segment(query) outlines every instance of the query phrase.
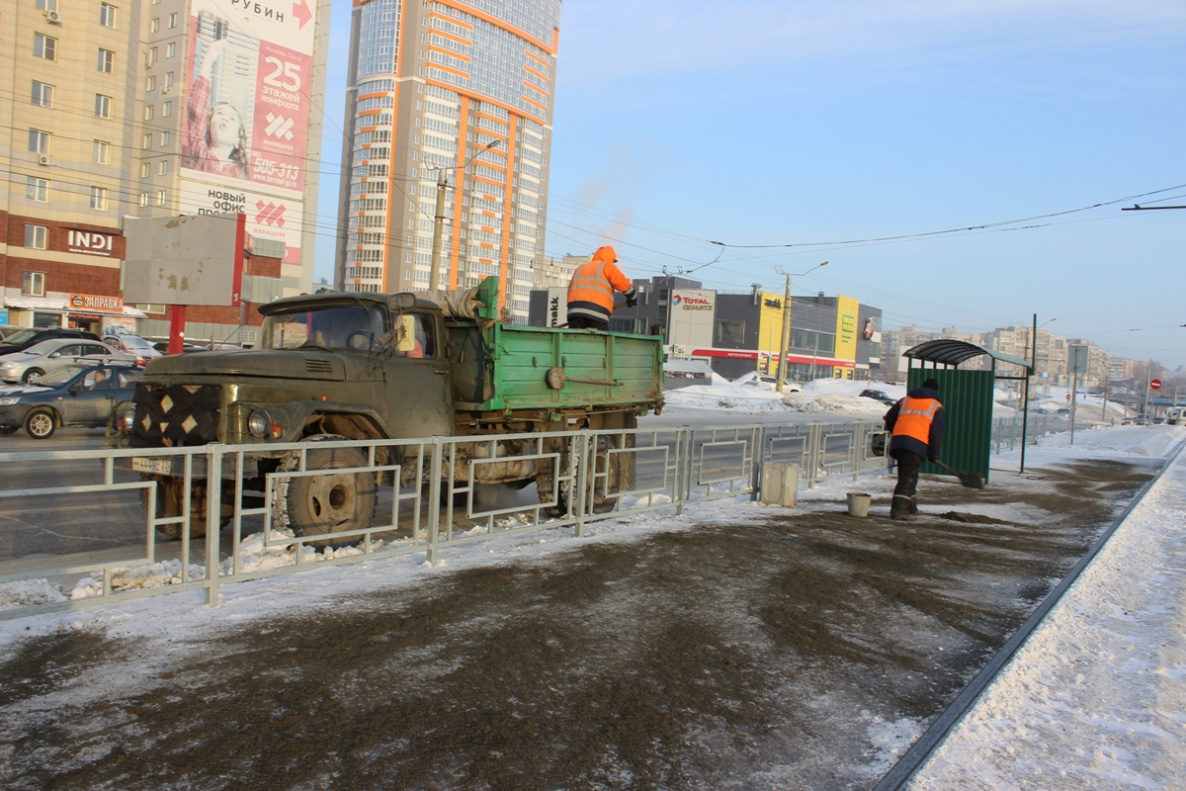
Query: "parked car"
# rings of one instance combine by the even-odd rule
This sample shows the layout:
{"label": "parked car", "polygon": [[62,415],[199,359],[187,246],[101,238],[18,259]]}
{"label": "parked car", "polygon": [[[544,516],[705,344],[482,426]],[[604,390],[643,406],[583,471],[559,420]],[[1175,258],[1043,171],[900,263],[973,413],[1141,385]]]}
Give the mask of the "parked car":
{"label": "parked car", "polygon": [[128,333],[104,335],[103,341],[114,348],[136,357],[138,365],[144,366],[148,360],[161,356],[162,352],[158,351],[149,341],[137,335]]}
{"label": "parked car", "polygon": [[870,389],[860,391],[859,396],[876,400],[888,405],[892,405],[896,403],[898,399],[894,399],[882,390]]}
{"label": "parked car", "polygon": [[[754,372],[750,372],[734,380],[734,384],[758,388],[773,391],[777,389],[776,385],[778,380],[776,376]],[[783,392],[788,393],[802,393],[802,387],[797,384],[783,380]]]}
{"label": "parked car", "polygon": [[5,343],[7,338],[26,328],[13,325],[4,324],[0,324],[0,343]]}
{"label": "parked car", "polygon": [[51,327],[53,328],[24,328],[4,340],[0,347],[0,356],[21,352],[34,345],[43,341],[54,339],[64,339],[101,341],[97,335],[89,331],[71,328]]}
{"label": "parked car", "polygon": [[[162,341],[151,344],[152,348],[161,355],[168,354],[169,341]],[[183,342],[182,353],[207,350],[205,347],[195,345],[188,342]]]}
{"label": "parked car", "polygon": [[47,439],[59,428],[90,428],[106,426],[116,405],[131,399],[142,373],[141,369],[128,365],[123,366],[107,364],[93,365],[71,364],[31,385],[14,385],[0,388],[0,434],[12,434],[22,427],[32,439]]}
{"label": "parked car", "polygon": [[77,362],[82,358],[98,358],[91,362],[108,360],[126,363],[130,365],[137,365],[137,358],[101,342],[72,339],[48,339],[17,353],[11,354],[0,360],[0,381],[33,383],[45,376]]}

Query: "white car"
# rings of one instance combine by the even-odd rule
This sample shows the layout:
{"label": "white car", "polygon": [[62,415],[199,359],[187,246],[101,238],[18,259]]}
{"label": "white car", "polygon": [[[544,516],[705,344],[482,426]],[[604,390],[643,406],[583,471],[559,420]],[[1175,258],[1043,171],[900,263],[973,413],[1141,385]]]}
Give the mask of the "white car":
{"label": "white car", "polygon": [[105,334],[103,341],[114,348],[135,356],[139,365],[143,366],[148,360],[161,356],[161,352],[156,349],[149,341],[137,335],[129,333]]}
{"label": "white car", "polygon": [[84,361],[93,363],[112,362],[137,365],[137,357],[118,350],[102,342],[69,338],[60,338],[39,342],[18,353],[11,354],[0,358],[0,380],[11,383],[35,383],[44,376]]}
{"label": "white car", "polygon": [[[734,384],[773,391],[777,390],[777,376],[752,372],[734,380]],[[802,393],[802,387],[797,384],[783,380],[783,387],[782,392],[787,393]]]}

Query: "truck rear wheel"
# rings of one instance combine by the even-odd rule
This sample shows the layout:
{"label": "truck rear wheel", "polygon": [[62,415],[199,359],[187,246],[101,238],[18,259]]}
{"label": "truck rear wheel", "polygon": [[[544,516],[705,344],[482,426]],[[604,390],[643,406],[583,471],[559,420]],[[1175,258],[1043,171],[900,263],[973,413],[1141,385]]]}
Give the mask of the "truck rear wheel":
{"label": "truck rear wheel", "polygon": [[[597,444],[592,461],[585,480],[586,494],[592,493],[593,502],[589,505],[591,512],[598,514],[612,511],[617,507],[618,499],[615,495],[624,488],[631,488],[632,483],[625,478],[626,472],[622,463],[622,454],[610,452],[626,438],[622,435],[597,436]],[[561,481],[557,489],[557,504],[544,509],[551,517],[562,517],[568,514],[570,504],[575,508],[576,496],[569,481]],[[536,481],[541,500],[550,499],[553,485],[553,477],[550,469],[545,473],[538,475]],[[571,463],[570,454],[565,451],[560,456],[560,469],[562,473],[568,470]]]}
{"label": "truck rear wheel", "polygon": [[[305,470],[319,474],[296,476],[284,479],[276,486],[273,507],[273,518],[278,527],[288,526],[297,536],[306,537],[360,529],[369,526],[375,511],[377,497],[374,472],[333,472],[338,469],[367,467],[367,458],[361,449],[327,447],[307,450]],[[281,471],[297,470],[299,463],[299,454],[294,454],[281,465]],[[336,435],[318,435],[309,441],[329,441],[347,439]],[[336,542],[328,540],[306,542],[312,546],[332,546]],[[342,540],[342,544],[355,543],[359,537],[352,536]]]}

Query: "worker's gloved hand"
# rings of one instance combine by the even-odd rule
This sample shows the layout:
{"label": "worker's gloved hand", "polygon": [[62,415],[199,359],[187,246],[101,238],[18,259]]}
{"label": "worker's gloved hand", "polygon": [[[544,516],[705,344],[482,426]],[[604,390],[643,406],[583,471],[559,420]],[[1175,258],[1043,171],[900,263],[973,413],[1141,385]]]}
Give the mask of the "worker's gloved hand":
{"label": "worker's gloved hand", "polygon": [[626,306],[632,308],[637,305],[637,294],[632,294],[626,296]]}

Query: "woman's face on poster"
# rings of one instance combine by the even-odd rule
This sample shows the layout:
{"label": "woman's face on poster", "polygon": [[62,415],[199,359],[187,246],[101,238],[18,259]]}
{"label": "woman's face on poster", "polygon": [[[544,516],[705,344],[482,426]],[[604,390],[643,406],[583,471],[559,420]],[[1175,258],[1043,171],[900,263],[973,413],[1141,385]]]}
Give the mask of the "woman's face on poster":
{"label": "woman's face on poster", "polygon": [[220,103],[212,109],[209,124],[209,135],[211,144],[228,144],[234,146],[239,144],[240,137],[241,119],[237,110],[228,104]]}

